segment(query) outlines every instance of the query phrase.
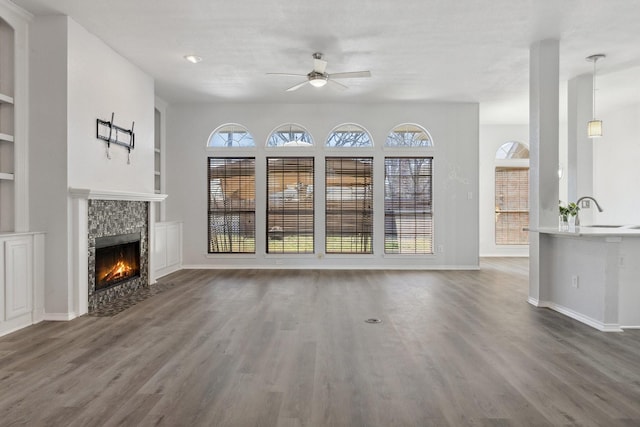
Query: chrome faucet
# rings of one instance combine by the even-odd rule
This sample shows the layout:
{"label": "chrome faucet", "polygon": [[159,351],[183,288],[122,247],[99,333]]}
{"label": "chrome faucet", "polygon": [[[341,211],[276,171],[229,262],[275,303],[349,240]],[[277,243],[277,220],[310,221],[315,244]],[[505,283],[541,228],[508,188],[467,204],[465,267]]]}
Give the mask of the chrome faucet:
{"label": "chrome faucet", "polygon": [[[582,196],[584,197],[580,197],[576,202],[576,206],[580,207],[580,202],[583,200],[587,199],[592,200],[595,204],[599,212],[603,212],[603,210],[597,201],[593,197],[589,196]],[[579,210],[576,216],[575,225],[578,226],[580,225],[579,218]]]}

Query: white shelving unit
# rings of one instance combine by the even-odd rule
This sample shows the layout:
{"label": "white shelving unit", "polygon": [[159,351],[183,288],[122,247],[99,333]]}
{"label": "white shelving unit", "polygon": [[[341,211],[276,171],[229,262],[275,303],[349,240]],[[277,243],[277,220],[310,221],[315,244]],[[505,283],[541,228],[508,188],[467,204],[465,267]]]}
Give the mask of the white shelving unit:
{"label": "white shelving unit", "polygon": [[[155,194],[162,194],[162,148],[161,121],[162,117],[159,110],[155,108],[154,113],[155,128],[154,137],[154,190]],[[162,210],[160,206],[157,207],[155,221],[160,222],[162,219]]]}
{"label": "white shelving unit", "polygon": [[14,52],[15,36],[13,28],[4,20],[0,18],[0,232],[8,232],[15,231],[15,197],[14,120]]}

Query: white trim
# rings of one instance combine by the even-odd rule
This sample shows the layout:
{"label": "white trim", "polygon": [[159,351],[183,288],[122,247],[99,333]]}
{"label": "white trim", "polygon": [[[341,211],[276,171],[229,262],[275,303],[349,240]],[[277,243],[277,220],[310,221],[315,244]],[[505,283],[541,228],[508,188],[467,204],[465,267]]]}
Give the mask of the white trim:
{"label": "white trim", "polygon": [[547,307],[546,303],[542,302],[542,303],[537,299],[532,297],[528,297],[527,302],[532,305],[539,308],[545,308]]}
{"label": "white trim", "polygon": [[72,312],[68,313],[47,313],[45,312],[43,316],[43,320],[48,321],[69,321],[74,319],[77,317],[76,313]]}
{"label": "white trim", "polygon": [[[172,273],[182,270],[183,268],[181,265],[177,264],[175,265],[169,266],[165,268],[156,270],[154,279],[159,279]],[[154,282],[150,284],[152,286],[157,283],[157,280],[154,281]]]}
{"label": "white trim", "polygon": [[70,195],[74,198],[87,199],[112,200],[137,201],[162,202],[167,198],[167,194],[144,193],[103,190],[74,188],[70,187],[69,190]]}
{"label": "white trim", "polygon": [[[519,253],[514,251],[514,253],[495,253],[481,254],[480,257],[483,258],[527,258],[529,257],[529,253],[523,253]],[[527,249],[528,251],[528,246],[525,248],[516,248],[522,250]]]}
{"label": "white trim", "polygon": [[[473,271],[479,271],[481,267],[473,265],[432,265],[422,266],[408,265],[404,266],[398,265],[370,265],[366,264],[352,265],[302,265],[280,264],[258,265],[254,264],[248,265],[231,265],[227,264],[223,265],[199,264],[186,264],[181,267],[186,270],[192,269],[231,270],[256,269],[270,270],[273,269],[282,269],[293,270],[297,269],[304,270],[308,269],[331,270],[409,270],[428,271],[432,270]],[[271,259],[275,261],[284,259],[283,258]]]}
{"label": "white trim", "polygon": [[637,330],[640,329],[640,325],[627,326],[621,325],[620,328],[624,330],[629,329]]}
{"label": "white trim", "polygon": [[6,7],[9,11],[14,13],[24,20],[30,21],[33,19],[34,15],[17,5],[11,1],[1,0],[0,6]]}
{"label": "white trim", "polygon": [[31,312],[28,312],[13,318],[0,322],[0,336],[4,336],[30,326],[39,322],[33,320]]}
{"label": "white trim", "polygon": [[[543,308],[548,308],[596,329],[603,332],[623,332],[622,327],[616,323],[604,323],[600,321],[553,302],[542,302],[538,301],[538,307]],[[535,300],[531,298],[529,300]]]}

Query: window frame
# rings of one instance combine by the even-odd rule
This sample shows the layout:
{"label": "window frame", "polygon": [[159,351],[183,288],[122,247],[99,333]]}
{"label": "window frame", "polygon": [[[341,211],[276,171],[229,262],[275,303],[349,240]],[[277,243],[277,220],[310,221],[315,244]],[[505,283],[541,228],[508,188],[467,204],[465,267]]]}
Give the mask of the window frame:
{"label": "window frame", "polygon": [[[435,142],[431,134],[424,126],[414,123],[409,122],[405,122],[394,126],[387,134],[384,142],[382,145],[385,150],[433,150],[435,147]],[[403,126],[413,126],[419,128],[421,132],[423,132],[429,137],[430,145],[388,145],[388,140],[392,133],[397,133],[396,129],[400,128]]]}
{"label": "window frame", "polygon": [[[499,219],[501,216],[506,215],[506,218],[513,217],[517,217],[516,224],[516,228],[524,228],[529,226],[529,216],[530,212],[528,194],[526,199],[527,205],[527,209],[513,208],[502,209],[498,207],[498,176],[499,170],[510,171],[526,171],[527,175],[526,184],[526,189],[528,193],[528,185],[530,177],[530,171],[529,167],[519,166],[496,166],[494,169],[494,185],[495,189],[494,206],[494,213],[495,217],[494,224],[494,242],[496,246],[505,247],[521,246],[529,244],[528,232],[521,230],[510,231],[510,227],[498,227]],[[509,238],[514,232],[521,238],[516,241]],[[499,241],[499,234],[507,236],[505,241]],[[513,181],[503,181],[503,185],[509,187]],[[526,214],[526,221],[523,221],[522,214]],[[522,200],[519,196],[518,201]]]}
{"label": "window frame", "polygon": [[[529,246],[529,241],[528,232],[519,232],[526,234],[526,243],[524,238],[517,242],[507,243],[498,242],[498,219],[500,214],[527,213],[526,227],[529,225],[530,205],[528,190],[528,184],[525,190],[527,194],[527,210],[520,210],[506,209],[502,210],[498,209],[498,182],[497,177],[498,169],[524,169],[528,170],[527,185],[530,179],[530,170],[529,145],[519,141],[510,140],[501,144],[496,151],[493,170],[493,207],[493,242],[496,247],[506,248],[521,247],[525,247]],[[526,150],[527,157],[510,158],[509,156],[501,156],[500,153],[504,153],[508,154],[510,150],[503,149],[508,144],[515,144],[520,148],[512,151],[515,153],[523,149]],[[525,224],[521,219],[518,224],[524,228]]]}
{"label": "window frame", "polygon": [[[373,255],[375,252],[375,214],[374,210],[375,202],[375,191],[374,187],[375,179],[374,168],[376,156],[336,156],[324,155],[324,222],[325,226],[324,235],[324,254],[331,256],[348,256],[352,255],[359,256]],[[328,181],[330,177],[328,173],[328,163],[331,161],[345,161],[354,160],[355,170],[358,170],[356,162],[364,160],[369,161],[369,190],[364,189],[365,198],[368,194],[369,199],[362,199],[363,204],[369,203],[368,208],[363,210],[365,216],[369,213],[370,217],[368,225],[364,225],[369,232],[358,231],[358,221],[360,217],[355,209],[356,228],[354,234],[349,234],[341,232],[337,237],[343,239],[347,235],[353,239],[355,236],[355,245],[368,246],[368,250],[364,251],[339,251],[330,249],[330,242],[335,236],[329,234],[331,229],[334,225],[329,223],[332,216],[331,212],[339,212],[341,228],[344,223],[344,217],[346,211],[347,216],[350,211],[345,209],[337,210],[330,210],[328,201],[329,199],[329,189],[337,186],[328,186]],[[341,207],[344,206],[344,202],[349,200],[341,197],[338,201]],[[341,184],[340,189],[340,196],[342,196],[345,186]],[[355,175],[357,184],[359,177],[368,177],[365,175]],[[363,239],[361,243],[357,243],[358,234],[361,234],[360,238]],[[356,209],[360,200],[356,198],[355,203]],[[356,197],[359,190],[356,185]],[[368,242],[366,241],[367,233],[369,238]],[[351,188],[350,193],[354,194]],[[368,185],[364,183],[364,188]],[[340,247],[344,247],[341,242]]]}
{"label": "window frame", "polygon": [[[435,254],[434,245],[435,240],[434,217],[434,190],[433,186],[434,168],[434,156],[430,155],[388,155],[383,158],[384,164],[384,215],[383,246],[385,255],[414,256],[427,256]],[[402,226],[402,218],[407,216],[410,221],[412,215],[415,222],[419,222],[419,215],[424,214],[425,228],[429,231],[424,233],[411,233],[407,232],[406,235],[414,235],[413,252],[402,252],[403,245],[399,233],[397,238],[398,251],[388,251],[388,246],[392,243],[388,241],[387,222],[389,218],[394,219],[397,217],[388,215],[389,210],[387,203],[388,199],[387,194],[388,183],[387,166],[387,160],[424,160],[428,162],[428,174],[421,173],[417,176],[424,176],[428,182],[428,196],[425,202],[424,212],[420,212],[418,208],[408,214],[399,214],[400,224]],[[429,247],[429,251],[419,252],[417,242],[420,236],[427,236],[424,245]],[[397,175],[400,179],[408,175]],[[402,207],[406,206],[401,200]],[[395,228],[397,224],[394,220]]]}
{"label": "window frame", "polygon": [[[256,215],[257,211],[256,206],[256,199],[257,195],[256,186],[256,157],[226,156],[207,156],[207,251],[207,255],[255,255],[257,246],[256,237]],[[221,161],[253,161],[253,209],[240,209],[242,203],[238,209],[224,209],[218,210],[212,209],[212,204],[213,196],[215,192],[212,188],[212,161]],[[253,230],[253,251],[234,251],[233,249],[225,251],[212,251],[213,244],[212,223],[212,215],[217,211],[222,212],[225,217],[229,214],[238,216],[238,234],[237,238],[239,242],[242,237],[240,232],[244,228],[240,225],[245,223],[247,216],[242,214],[247,212],[254,214],[247,217],[251,219]],[[233,236],[230,240],[230,247],[233,248]],[[238,182],[238,188],[241,188],[240,184],[247,184],[244,182]],[[225,205],[227,200],[223,194],[223,202]],[[226,218],[225,220],[225,227],[227,227]]]}
{"label": "window frame", "polygon": [[[237,123],[225,123],[215,128],[213,132],[211,132],[207,141],[206,147],[208,151],[219,150],[238,150],[255,150],[256,146],[255,139],[252,134],[247,127]],[[251,138],[253,145],[241,146],[216,146],[210,144],[215,135],[225,128],[225,127],[233,126],[244,130]]]}
{"label": "window frame", "polygon": [[[315,141],[312,135],[307,128],[297,123],[290,122],[292,123],[284,123],[274,128],[269,134],[265,142],[265,147],[267,150],[290,149],[311,149],[316,147]],[[270,145],[270,141],[275,132],[282,128],[288,126],[290,128],[289,132],[291,132],[291,128],[296,127],[303,131],[303,133],[307,135],[310,141],[307,145],[297,145],[293,144],[287,145],[289,143],[294,141],[289,141],[284,143],[280,145]]]}
{"label": "window frame", "polygon": [[[334,127],[328,134],[325,140],[324,149],[328,152],[335,150],[339,152],[345,152],[348,150],[360,151],[367,150],[371,150],[375,148],[375,143],[371,134],[367,129],[356,123],[351,122],[347,123],[343,123],[339,125]],[[347,126],[351,126],[359,128],[368,138],[370,145],[364,146],[342,146],[328,145],[329,140],[331,139],[333,134],[341,128]]]}
{"label": "window frame", "polygon": [[[265,205],[265,255],[271,255],[314,254],[316,241],[315,234],[315,156],[266,156],[265,159],[266,200]],[[310,212],[311,222],[311,249],[306,251],[301,251],[299,246],[300,240],[298,236],[298,251],[288,251],[284,250],[280,251],[271,251],[270,246],[273,241],[281,240],[284,249],[287,233],[284,222],[278,231],[271,226],[270,216],[272,195],[270,191],[270,169],[269,164],[270,160],[295,161],[307,160],[311,162],[311,170],[310,174],[312,191]],[[283,185],[288,188],[282,190],[282,204],[284,209],[287,199],[286,194],[290,186],[285,183],[283,175]],[[296,196],[294,199],[298,201],[298,208],[300,205],[300,188],[295,188]],[[297,180],[301,185],[306,185],[307,190],[310,184],[301,181]],[[308,236],[308,233],[298,233],[294,235],[298,235]],[[287,215],[283,209],[280,215]],[[300,219],[300,208],[297,214]],[[307,211],[303,209],[303,215]],[[298,167],[298,178],[300,176]],[[273,213],[276,214],[274,209]]]}

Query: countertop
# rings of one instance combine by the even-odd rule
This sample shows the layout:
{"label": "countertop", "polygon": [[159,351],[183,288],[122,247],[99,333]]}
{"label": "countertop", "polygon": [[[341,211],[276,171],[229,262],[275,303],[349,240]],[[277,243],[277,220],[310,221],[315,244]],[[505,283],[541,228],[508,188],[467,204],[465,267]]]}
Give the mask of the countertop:
{"label": "countertop", "polygon": [[531,231],[547,234],[570,237],[640,237],[640,226],[636,225],[616,226],[592,226],[579,226],[575,227],[575,231],[561,231],[556,227],[541,227],[537,229],[531,229]]}

